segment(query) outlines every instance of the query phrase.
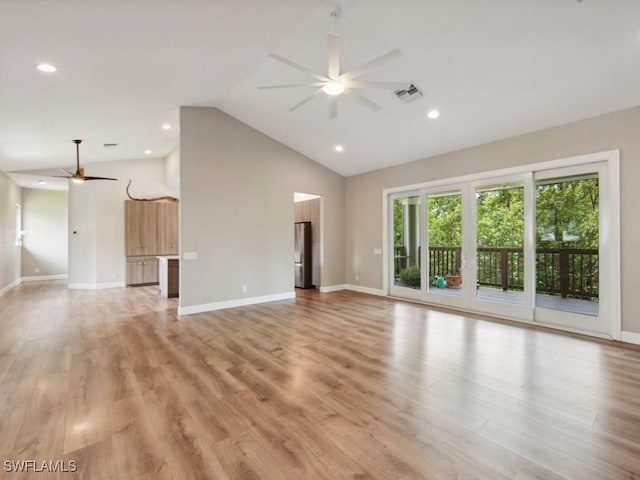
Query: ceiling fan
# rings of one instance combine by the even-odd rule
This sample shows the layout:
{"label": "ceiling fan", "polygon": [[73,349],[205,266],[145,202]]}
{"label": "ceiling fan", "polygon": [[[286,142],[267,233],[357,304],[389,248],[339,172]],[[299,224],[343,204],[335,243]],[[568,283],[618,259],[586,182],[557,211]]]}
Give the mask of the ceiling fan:
{"label": "ceiling fan", "polygon": [[[364,96],[357,90],[367,88],[380,88],[393,90],[405,88],[412,82],[366,81],[359,78],[370,71],[402,56],[401,50],[396,49],[373,59],[352,70],[342,73],[340,67],[340,36],[332,32],[327,35],[328,65],[327,75],[320,74],[274,53],[268,54],[270,58],[302,72],[316,79],[316,82],[300,83],[257,87],[261,89],[274,89],[308,87],[319,87],[316,91],[298,103],[289,108],[290,112],[297,109],[311,100],[317,95],[325,93],[329,102],[330,118],[336,118],[338,110],[338,96],[345,95],[372,111],[377,111],[382,107]],[[341,11],[338,5],[330,12],[334,23]]]}
{"label": "ceiling fan", "polygon": [[73,141],[76,145],[76,156],[77,166],[75,174],[63,168],[59,169],[68,174],[67,176],[58,176],[61,178],[66,178],[70,179],[75,183],[82,183],[86,181],[95,180],[107,180],[118,181],[114,178],[103,177],[87,176],[84,175],[84,168],[80,167],[79,154],[79,147],[82,140],[74,139]]}

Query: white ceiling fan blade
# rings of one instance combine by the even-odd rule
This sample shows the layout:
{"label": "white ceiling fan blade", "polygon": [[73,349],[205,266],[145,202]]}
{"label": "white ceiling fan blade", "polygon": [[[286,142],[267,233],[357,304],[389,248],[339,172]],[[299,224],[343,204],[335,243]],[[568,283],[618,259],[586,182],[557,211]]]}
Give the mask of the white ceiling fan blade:
{"label": "white ceiling fan blade", "polygon": [[338,97],[336,96],[328,96],[330,112],[330,119],[334,119],[337,118],[338,110]]}
{"label": "white ceiling fan blade", "polygon": [[340,79],[347,81],[353,80],[363,75],[369,71],[402,56],[401,50],[397,49],[382,55],[340,76]]}
{"label": "white ceiling fan blade", "polygon": [[354,80],[348,82],[347,88],[376,88],[393,90],[402,89],[407,89],[411,84],[411,82],[401,82],[379,81],[366,81]]}
{"label": "white ceiling fan blade", "polygon": [[327,36],[328,66],[328,74],[329,78],[333,80],[337,80],[340,75],[340,48],[339,41],[340,37],[336,34],[330,32]]}
{"label": "white ceiling fan blade", "polygon": [[270,53],[268,56],[282,63],[309,75],[319,80],[324,82],[329,81],[329,78],[325,76],[312,71],[309,69],[303,66],[289,60],[276,54]]}
{"label": "white ceiling fan blade", "polygon": [[308,83],[286,84],[281,85],[263,86],[259,86],[258,89],[279,89],[284,88],[307,87],[314,87],[323,86],[325,82],[316,82],[314,83]]}
{"label": "white ceiling fan blade", "polygon": [[372,101],[367,98],[360,93],[355,90],[344,89],[343,94],[356,101],[370,110],[375,112],[381,109],[380,105],[379,105]]}
{"label": "white ceiling fan blade", "polygon": [[297,109],[308,102],[312,99],[317,95],[323,91],[322,88],[320,88],[312,94],[304,99],[300,102],[291,107],[288,111],[291,112]]}

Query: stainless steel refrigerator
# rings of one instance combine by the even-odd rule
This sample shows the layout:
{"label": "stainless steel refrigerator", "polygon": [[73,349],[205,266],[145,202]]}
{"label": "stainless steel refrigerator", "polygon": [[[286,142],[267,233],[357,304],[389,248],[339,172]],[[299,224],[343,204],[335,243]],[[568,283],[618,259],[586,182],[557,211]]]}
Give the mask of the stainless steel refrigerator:
{"label": "stainless steel refrigerator", "polygon": [[294,258],[295,278],[295,286],[299,288],[312,288],[312,245],[311,222],[297,222],[294,224],[295,242]]}

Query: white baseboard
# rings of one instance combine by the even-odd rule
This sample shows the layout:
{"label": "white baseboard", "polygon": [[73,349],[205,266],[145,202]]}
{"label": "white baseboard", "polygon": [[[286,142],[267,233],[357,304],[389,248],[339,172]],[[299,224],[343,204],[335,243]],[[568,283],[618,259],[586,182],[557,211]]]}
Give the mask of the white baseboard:
{"label": "white baseboard", "polygon": [[354,291],[356,292],[379,296],[386,296],[384,290],[367,287],[355,285],[348,284],[344,286],[346,290]]}
{"label": "white baseboard", "polygon": [[621,334],[621,341],[629,343],[636,344],[640,345],[640,333],[630,332],[626,331],[622,331]]}
{"label": "white baseboard", "polygon": [[255,297],[243,298],[226,301],[203,304],[183,307],[181,306],[178,307],[178,315],[186,315],[205,312],[244,306],[275,301],[293,299],[295,298],[295,291]]}
{"label": "white baseboard", "polygon": [[19,278],[18,279],[12,282],[1,289],[0,290],[0,296],[4,295],[12,289],[19,285],[22,281],[22,280],[23,279]]}
{"label": "white baseboard", "polygon": [[384,290],[361,286],[357,285],[345,284],[336,285],[320,287],[320,293],[329,293],[337,291],[347,290],[362,293],[379,296],[386,296]]}
{"label": "white baseboard", "polygon": [[92,290],[114,288],[121,288],[125,287],[125,282],[113,282],[111,283],[93,284],[71,283],[68,284],[68,289],[88,290]]}
{"label": "white baseboard", "polygon": [[52,275],[32,276],[22,277],[22,282],[44,281],[53,280],[60,280],[69,278],[67,274],[59,274],[57,275]]}
{"label": "white baseboard", "polygon": [[319,289],[321,293],[329,293],[337,291],[345,290],[346,289],[346,285],[342,284],[341,285],[323,286],[322,285]]}

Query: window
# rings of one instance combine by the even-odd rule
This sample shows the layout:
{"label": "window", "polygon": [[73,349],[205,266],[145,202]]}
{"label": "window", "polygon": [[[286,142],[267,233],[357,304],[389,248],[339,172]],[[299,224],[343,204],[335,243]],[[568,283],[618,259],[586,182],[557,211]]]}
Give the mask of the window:
{"label": "window", "polygon": [[22,229],[22,223],[21,206],[20,204],[16,204],[16,240],[15,242],[16,246],[22,246],[23,241],[22,243],[24,233]]}

